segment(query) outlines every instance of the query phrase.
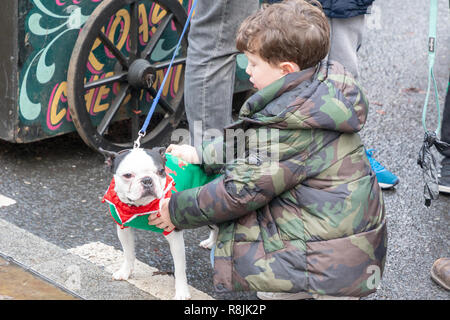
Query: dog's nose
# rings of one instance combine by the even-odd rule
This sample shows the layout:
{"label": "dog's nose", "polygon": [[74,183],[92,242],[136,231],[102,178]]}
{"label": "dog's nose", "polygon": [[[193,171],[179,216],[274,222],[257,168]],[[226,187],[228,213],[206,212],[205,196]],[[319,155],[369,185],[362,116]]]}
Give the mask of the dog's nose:
{"label": "dog's nose", "polygon": [[152,178],[148,177],[144,178],[141,181],[143,185],[147,187],[151,187],[153,184]]}

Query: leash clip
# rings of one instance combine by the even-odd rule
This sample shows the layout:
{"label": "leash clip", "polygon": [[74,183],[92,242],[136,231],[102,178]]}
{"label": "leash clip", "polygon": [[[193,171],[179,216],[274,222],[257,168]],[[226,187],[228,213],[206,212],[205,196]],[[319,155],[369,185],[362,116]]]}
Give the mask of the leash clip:
{"label": "leash clip", "polygon": [[144,137],[146,134],[145,132],[139,131],[138,136],[134,143],[133,149],[141,148],[140,147],[140,139]]}

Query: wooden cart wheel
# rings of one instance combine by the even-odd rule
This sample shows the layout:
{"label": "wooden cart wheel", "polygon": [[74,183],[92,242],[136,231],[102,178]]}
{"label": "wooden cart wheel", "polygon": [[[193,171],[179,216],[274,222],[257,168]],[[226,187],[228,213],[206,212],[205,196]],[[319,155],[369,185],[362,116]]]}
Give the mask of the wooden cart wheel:
{"label": "wooden cart wheel", "polygon": [[[101,147],[106,150],[116,151],[132,147],[160,85],[172,57],[174,49],[187,18],[186,12],[177,0],[103,0],[91,15],[80,32],[70,60],[68,72],[68,103],[73,122],[81,138],[91,147],[97,150]],[[178,123],[184,111],[183,97],[184,85],[184,75],[187,47],[187,36],[185,35],[160,99],[145,136],[141,141],[141,146],[147,147],[157,145]]]}

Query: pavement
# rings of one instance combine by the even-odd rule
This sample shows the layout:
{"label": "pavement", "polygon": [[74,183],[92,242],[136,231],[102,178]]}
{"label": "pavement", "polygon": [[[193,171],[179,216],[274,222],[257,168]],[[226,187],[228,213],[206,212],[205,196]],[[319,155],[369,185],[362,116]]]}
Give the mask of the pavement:
{"label": "pavement", "polygon": [[[133,277],[126,281],[114,281],[111,274],[118,269],[122,261],[122,252],[102,243],[92,243],[66,250],[40,238],[0,218],[0,252],[4,259],[0,260],[0,266],[9,260],[18,267],[7,270],[0,270],[0,299],[37,299],[41,300],[52,299],[67,299],[74,298],[90,300],[152,300],[156,299],[169,300],[174,296],[174,277],[167,274],[157,274],[158,270],[140,261],[136,262]],[[191,287],[192,300],[210,300],[210,296],[196,289]],[[29,282],[29,279],[42,282],[32,287],[28,286],[18,290],[18,282]],[[7,278],[24,279],[7,284]],[[60,292],[51,292],[49,286],[60,289]],[[9,274],[3,280],[1,275]],[[18,272],[20,266],[25,270]],[[4,202],[0,202],[0,208]]]}
{"label": "pavement", "polygon": [[[159,235],[139,230],[136,234],[136,254],[139,261],[135,275],[128,281],[111,281],[111,273],[117,266],[121,251],[114,224],[100,200],[111,178],[104,168],[103,157],[91,150],[74,133],[24,145],[0,141],[0,258],[17,263],[34,275],[82,299],[97,300],[139,300],[166,299],[172,295],[170,291],[172,264],[167,243]],[[364,300],[449,300],[450,294],[430,279],[429,272],[434,260],[449,255],[449,219],[450,197],[442,195],[428,207],[424,207],[422,173],[416,162],[423,137],[421,119],[427,81],[428,2],[420,0],[400,1],[376,0],[372,14],[367,20],[363,44],[360,50],[360,79],[370,102],[369,116],[361,135],[367,148],[376,148],[375,158],[400,178],[400,184],[393,189],[383,192],[387,211],[389,241],[385,270],[379,289]],[[238,300],[255,300],[255,293],[215,293],[212,284],[212,271],[209,261],[209,251],[198,247],[198,243],[209,235],[207,227],[185,232],[188,282],[199,299]],[[439,8],[435,71],[442,107],[448,81],[450,58],[449,8],[448,1],[439,0]],[[426,125],[433,130],[437,125],[437,112],[431,99]]]}

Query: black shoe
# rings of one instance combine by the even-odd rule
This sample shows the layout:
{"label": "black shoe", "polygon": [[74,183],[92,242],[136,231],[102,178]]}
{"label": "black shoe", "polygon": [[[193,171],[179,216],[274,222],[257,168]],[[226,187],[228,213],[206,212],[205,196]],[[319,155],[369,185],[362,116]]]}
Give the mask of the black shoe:
{"label": "black shoe", "polygon": [[448,163],[444,162],[441,168],[441,175],[439,179],[439,192],[443,193],[450,194],[450,163]]}

